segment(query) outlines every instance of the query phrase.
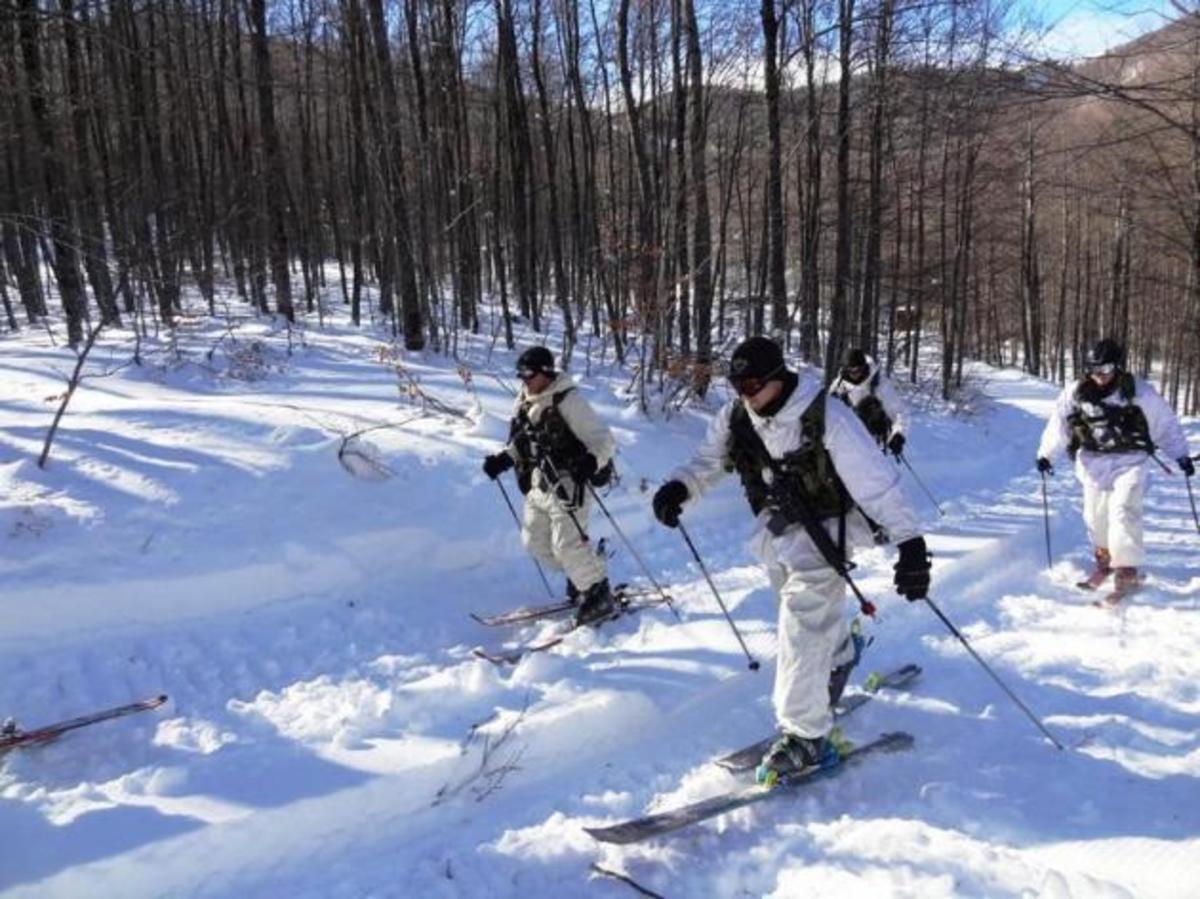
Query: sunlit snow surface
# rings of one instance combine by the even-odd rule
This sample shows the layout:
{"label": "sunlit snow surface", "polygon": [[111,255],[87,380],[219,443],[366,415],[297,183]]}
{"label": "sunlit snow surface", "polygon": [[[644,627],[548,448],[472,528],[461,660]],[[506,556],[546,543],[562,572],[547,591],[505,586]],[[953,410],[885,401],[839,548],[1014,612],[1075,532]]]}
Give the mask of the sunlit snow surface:
{"label": "sunlit snow surface", "polygon": [[[514,354],[489,336],[459,339],[459,363],[432,353],[388,357],[384,340],[341,324],[291,334],[263,322],[225,328],[191,321],[175,345],[144,343],[142,365],[127,365],[134,343],[118,330],[98,343],[87,379],[72,401],[45,471],[35,463],[73,355],[38,329],[0,339],[0,712],[31,726],[166,691],[165,709],[96,726],[0,761],[0,888],[6,896],[503,897],[632,896],[630,886],[591,872],[593,862],[668,897],[1195,897],[1200,891],[1200,546],[1182,479],[1153,469],[1146,513],[1150,556],[1146,589],[1117,614],[1096,610],[1072,586],[1088,562],[1076,484],[1064,462],[1049,486],[1054,567],[1046,569],[1041,492],[1031,456],[1057,388],[1012,372],[973,368],[969,408],[956,414],[920,394],[908,455],[945,510],[943,519],[904,473],[935,553],[934,600],[1068,749],[1053,749],[924,606],[906,604],[890,591],[891,549],[863,552],[855,576],[882,609],[860,675],[914,661],[926,669],[909,693],[883,694],[846,723],[851,738],[902,728],[917,736],[913,752],[864,760],[838,777],[641,846],[606,847],[581,829],[720,793],[736,781],[708,760],[769,730],[775,602],[745,548],[750,522],[734,482],[686,512],[691,533],[762,670],[753,674],[679,535],[652,523],[649,493],[698,440],[724,388],[703,408],[645,418],[624,393],[631,375],[582,345],[571,370],[619,439],[621,483],[604,500],[657,579],[670,585],[682,622],[662,607],[568,639],[552,651],[501,670],[470,653],[554,635],[554,625],[486,630],[468,617],[542,600],[546,594],[498,491],[478,469],[506,432]],[[599,514],[591,529],[609,540],[613,580],[645,580],[637,561]],[[1200,423],[1185,422],[1194,449],[1200,449]]]}

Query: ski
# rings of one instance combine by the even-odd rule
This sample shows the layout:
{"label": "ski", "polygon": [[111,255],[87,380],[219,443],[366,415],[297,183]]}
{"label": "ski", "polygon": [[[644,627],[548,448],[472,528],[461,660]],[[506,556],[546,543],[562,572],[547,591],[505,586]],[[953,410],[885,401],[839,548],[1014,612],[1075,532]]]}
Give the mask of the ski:
{"label": "ski", "polygon": [[840,772],[851,761],[879,751],[898,751],[910,748],[914,742],[913,735],[903,732],[891,732],[865,743],[852,747],[843,753],[839,764],[828,767],[806,768],[786,776],[773,787],[753,785],[715,796],[675,809],[607,826],[583,829],[598,841],[616,844],[629,844],[664,835],[688,826],[761,801],[790,793],[791,789]]}
{"label": "ski", "polygon": [[[573,600],[564,599],[554,603],[519,608],[493,615],[481,615],[473,612],[469,615],[481,625],[492,627],[516,625],[558,616],[574,610],[578,603]],[[619,602],[658,598],[653,604],[663,601],[662,596],[650,588],[634,587],[621,583],[613,589],[613,595]]]}
{"label": "ski", "polygon": [[596,626],[645,609],[663,604],[668,600],[661,595],[652,595],[648,593],[644,599],[629,599],[624,596],[618,600],[618,608],[607,617],[582,625],[570,624],[566,630],[554,636],[509,650],[493,652],[477,647],[472,650],[473,656],[483,659],[499,666],[516,664],[528,655],[546,651],[562,643],[565,638],[580,627]]}
{"label": "ski", "polygon": [[[910,663],[885,674],[872,673],[863,684],[864,693],[856,693],[844,698],[834,710],[835,719],[841,720],[866,704],[882,689],[902,689],[923,672],[921,666]],[[773,734],[716,760],[715,764],[733,772],[750,770],[756,767],[778,734]]]}
{"label": "ski", "polygon": [[160,707],[167,701],[167,694],[160,695],[132,703],[69,719],[32,730],[21,730],[10,719],[0,731],[0,753],[19,747],[44,744],[53,741],[66,732],[104,721]]}
{"label": "ski", "polygon": [[526,656],[548,650],[560,644],[566,638],[563,634],[538,643],[530,644],[511,650],[491,652],[481,647],[475,647],[471,653],[476,657],[488,661],[498,666],[515,665]]}
{"label": "ski", "polygon": [[556,603],[519,608],[490,616],[477,614],[473,612],[469,613],[471,618],[481,625],[492,627],[512,625],[533,621],[543,618],[552,617],[571,610],[577,605],[576,601],[570,600],[563,600]]}

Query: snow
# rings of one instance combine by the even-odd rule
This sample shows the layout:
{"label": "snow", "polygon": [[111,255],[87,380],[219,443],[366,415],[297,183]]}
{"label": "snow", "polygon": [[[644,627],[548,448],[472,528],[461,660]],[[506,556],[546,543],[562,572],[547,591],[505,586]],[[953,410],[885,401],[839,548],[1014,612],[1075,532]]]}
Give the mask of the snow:
{"label": "snow", "polygon": [[[433,353],[406,353],[344,324],[290,333],[264,320],[225,327],[190,318],[173,343],[145,342],[138,367],[128,333],[101,338],[42,471],[35,462],[74,356],[39,330],[4,336],[0,360],[0,712],[32,726],[166,692],[169,704],[0,758],[0,891],[6,896],[516,897],[636,895],[628,885],[589,870],[595,862],[665,896],[1194,897],[1200,890],[1200,544],[1181,477],[1152,470],[1147,513],[1148,586],[1119,613],[1098,611],[1072,585],[1089,563],[1076,484],[1064,465],[1049,486],[1054,566],[1046,568],[1040,483],[1031,461],[1056,385],[976,365],[957,411],[916,392],[910,461],[941,503],[943,518],[905,472],[935,555],[933,600],[1067,749],[1056,751],[928,610],[891,592],[891,548],[862,552],[855,577],[881,610],[856,679],[912,661],[926,670],[908,691],[885,691],[845,723],[852,739],[903,729],[917,736],[914,751],[869,758],[824,781],[643,845],[598,844],[581,829],[704,798],[736,783],[710,760],[769,731],[776,605],[746,546],[750,521],[732,478],[686,515],[690,533],[762,670],[753,672],[680,536],[655,524],[648,505],[653,488],[697,443],[724,390],[702,408],[641,415],[611,357],[576,360],[588,398],[617,434],[621,480],[604,501],[681,614],[655,607],[499,668],[471,653],[553,636],[554,623],[486,629],[468,617],[540,601],[546,594],[501,497],[478,468],[507,432],[515,354],[487,336],[461,338],[458,363]],[[608,539],[613,580],[647,583],[639,563],[599,513],[591,529]],[[1200,421],[1186,421],[1193,449],[1200,443]]]}

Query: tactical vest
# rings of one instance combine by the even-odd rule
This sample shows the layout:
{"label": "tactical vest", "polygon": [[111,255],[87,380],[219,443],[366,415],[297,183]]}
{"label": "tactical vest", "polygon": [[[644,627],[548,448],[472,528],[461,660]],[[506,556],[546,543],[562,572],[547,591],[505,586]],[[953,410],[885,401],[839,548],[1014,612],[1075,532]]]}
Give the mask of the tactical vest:
{"label": "tactical vest", "polygon": [[[523,405],[511,422],[509,442],[516,448],[519,460],[515,465],[519,488],[526,494],[531,486],[534,471],[541,470],[547,482],[544,486],[552,486],[563,476],[567,476],[574,463],[589,451],[586,446],[572,431],[559,409],[561,402],[576,388],[572,387],[554,394],[551,404],[534,423],[528,413],[529,404]],[[592,485],[603,486],[611,478],[613,471],[611,461],[591,478]],[[564,500],[577,503],[581,500],[584,485],[578,484],[575,491],[578,495],[573,497],[562,496]]]}
{"label": "tactical vest", "polygon": [[730,435],[726,450],[725,469],[737,472],[752,510],[756,516],[766,508],[781,514],[791,523],[800,523],[806,514],[816,521],[837,517],[842,518],[855,507],[823,443],[825,416],[825,391],[821,390],[801,415],[802,445],[779,460],[773,459],[754,428],[748,412],[740,401],[734,406],[730,419]]}
{"label": "tactical vest", "polygon": [[[890,432],[892,423],[884,408],[882,401],[876,396],[875,391],[880,381],[880,373],[877,369],[869,380],[869,392],[853,410],[874,438],[881,444],[885,443]],[[838,395],[849,406],[851,402],[848,392]]]}
{"label": "tactical vest", "polygon": [[1117,388],[1124,403],[1120,405],[1089,401],[1080,396],[1081,389],[1087,385],[1087,380],[1081,381],[1074,392],[1075,408],[1066,418],[1072,435],[1067,450],[1072,457],[1081,449],[1098,453],[1153,452],[1155,447],[1150,437],[1148,422],[1142,409],[1134,402],[1136,387],[1133,375],[1123,371],[1119,377]]}

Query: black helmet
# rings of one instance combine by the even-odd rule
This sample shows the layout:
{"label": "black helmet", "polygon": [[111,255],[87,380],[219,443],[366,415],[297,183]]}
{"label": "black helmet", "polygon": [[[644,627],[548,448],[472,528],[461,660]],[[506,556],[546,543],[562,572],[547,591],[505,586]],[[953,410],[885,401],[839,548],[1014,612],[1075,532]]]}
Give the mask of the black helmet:
{"label": "black helmet", "polygon": [[1122,366],[1124,353],[1119,345],[1112,338],[1104,338],[1095,343],[1086,355],[1086,364],[1088,368],[1092,368],[1111,364],[1118,368]]}
{"label": "black helmet", "polygon": [[540,373],[553,376],[555,372],[555,363],[553,354],[544,346],[533,346],[522,352],[518,359],[516,368],[518,376],[522,379],[526,379]]}

